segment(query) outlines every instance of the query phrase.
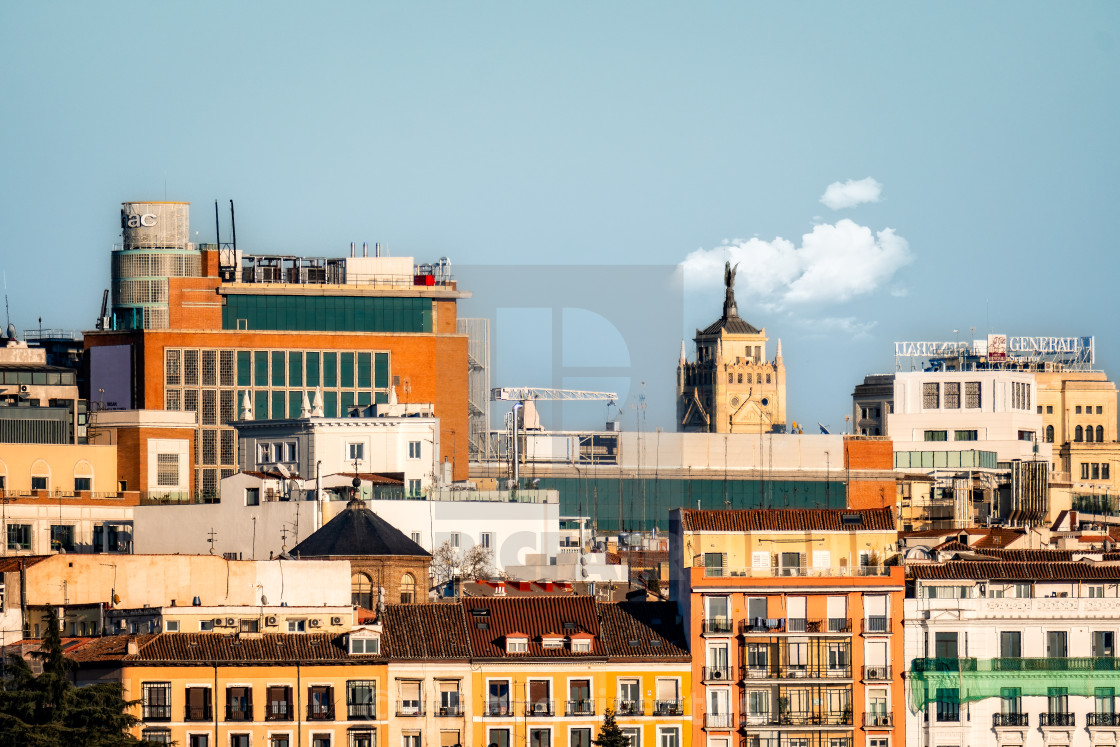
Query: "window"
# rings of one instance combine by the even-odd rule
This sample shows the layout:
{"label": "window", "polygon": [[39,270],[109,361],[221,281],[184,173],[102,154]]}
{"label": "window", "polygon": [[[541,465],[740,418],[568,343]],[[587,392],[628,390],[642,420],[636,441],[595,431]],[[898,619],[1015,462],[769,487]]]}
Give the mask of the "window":
{"label": "window", "polygon": [[954,441],[976,441],[978,433],[977,430],[956,430],[954,433]]}
{"label": "window", "polygon": [[1111,631],[1093,631],[1091,639],[1091,653],[1094,658],[1112,658],[1114,655],[1114,633]]}
{"label": "window", "polygon": [[175,487],[179,485],[179,454],[175,453],[169,454],[161,453],[157,455],[157,486],[162,487]]}
{"label": "window", "polygon": [[1102,598],[1104,595],[1104,585],[1093,585],[1088,587],[1088,596],[1091,598]]}
{"label": "window", "polygon": [[410,537],[413,542],[417,544],[421,544],[421,532],[411,532]]}
{"label": "window", "polygon": [[1021,688],[1017,687],[1003,687],[1000,689],[1001,705],[1001,714],[1006,716],[1022,714],[1021,695]]}
{"label": "window", "polygon": [[289,619],[287,622],[287,629],[289,633],[301,633],[306,631],[306,620],[301,618],[302,619]]}
{"label": "window", "polygon": [[331,734],[312,734],[311,747],[331,747]]}
{"label": "window", "polygon": [[1085,436],[1086,442],[1090,443],[1094,442],[1094,429],[1092,425],[1085,427]]}
{"label": "window", "polygon": [[91,478],[87,477],[74,477],[74,489],[75,493],[83,491],[91,491]]}
{"label": "window", "polygon": [[171,717],[171,682],[144,682],[142,686],[142,720],[147,721],[169,721]]}
{"label": "window", "polygon": [[[372,729],[367,729],[361,728],[357,729],[351,728],[348,732],[348,747],[376,747],[376,731]],[[283,746],[288,747],[288,745]]]}
{"label": "window", "polygon": [[230,734],[230,747],[250,747],[250,734]]}
{"label": "window", "polygon": [[266,706],[265,719],[269,721],[287,721],[292,719],[292,707],[291,688],[287,686],[271,686],[266,689]]}
{"label": "window", "polygon": [[510,715],[510,689],[508,680],[493,680],[488,683],[488,697],[486,707],[486,715],[491,716],[505,716]]}
{"label": "window", "polygon": [[1081,463],[1080,468],[1080,475],[1081,479],[1089,479],[1089,463]]}
{"label": "window", "polygon": [[350,638],[350,653],[356,655],[380,655],[380,641],[379,637],[373,636],[360,636],[352,634]]}
{"label": "window", "polygon": [[214,628],[212,620],[206,619],[208,620],[199,620],[199,632],[206,632],[213,631]]}
{"label": "window", "polygon": [[1098,714],[1107,714],[1112,715],[1115,711],[1115,689],[1110,687],[1096,687],[1094,695],[1094,712]]}
{"label": "window", "polygon": [[310,686],[308,690],[308,720],[330,720],[334,719],[333,694],[333,688],[329,686]]}
{"label": "window", "polygon": [[74,527],[70,525],[51,525],[50,532],[51,546],[52,550],[63,550],[69,552],[73,551],[74,547]]}
{"label": "window", "polygon": [[1013,584],[1012,590],[1014,598],[1033,598],[1033,585],[1029,582],[1017,582]]}
{"label": "window", "polygon": [[570,680],[568,686],[569,692],[568,715],[594,715],[594,704],[590,697],[590,680],[582,679],[577,680]]}
{"label": "window", "polygon": [[491,747],[510,747],[510,731],[507,729],[491,729],[489,732],[488,745]]}
{"label": "window", "polygon": [[492,548],[492,534],[489,532],[483,532],[480,536],[480,546],[486,549]]}
{"label": "window", "polygon": [[965,382],[965,408],[973,409],[977,409],[981,407],[981,387],[980,382]]}
{"label": "window", "polygon": [[31,526],[24,524],[8,524],[7,529],[8,550],[31,550]]}
{"label": "window", "polygon": [[418,733],[407,733],[402,734],[402,743],[403,747],[421,747],[421,735]]}
{"label": "window", "polygon": [[421,441],[410,441],[408,445],[409,449],[409,459],[421,459]]}
{"label": "window", "polygon": [[704,553],[705,576],[710,577],[724,577],[725,553]]}
{"label": "window", "polygon": [[1048,425],[1045,430],[1045,441],[1048,443],[1054,443],[1054,433],[1055,433],[1053,425]]}
{"label": "window", "polygon": [[356,460],[364,460],[364,443],[359,442],[347,443],[347,459],[351,461]]}
{"label": "window", "polygon": [[461,546],[461,534],[458,532],[452,532],[450,535],[450,544],[452,548],[459,549]]}
{"label": "window", "polygon": [[960,382],[945,382],[945,396],[944,405],[946,409],[960,409]]}
{"label": "window", "polygon": [[571,641],[571,649],[573,653],[590,653],[592,649],[592,642],[590,637],[573,638]]}
{"label": "window", "polygon": [[1047,405],[1046,408],[1046,414],[1053,414],[1053,406],[1051,405]]}
{"label": "window", "polygon": [[227,706],[226,721],[249,721],[253,720],[251,696],[251,687],[226,687],[226,700]]}
{"label": "window", "polygon": [[260,488],[245,488],[245,506],[258,506],[260,503]]}
{"label": "window", "polygon": [[999,657],[1007,659],[1017,659],[1021,657],[1021,633],[1018,631],[1004,631],[1000,633],[1000,642]]}
{"label": "window", "polygon": [[935,632],[935,640],[934,657],[954,659],[958,658],[958,634],[955,632]]}
{"label": "window", "polygon": [[166,620],[164,624],[164,628],[166,632],[180,632],[180,622],[177,620]]}
{"label": "window", "polygon": [[1082,414],[1082,407],[1081,405],[1077,405],[1076,407],[1075,405],[1075,414]]}
{"label": "window", "polygon": [[529,741],[530,747],[551,747],[551,731],[547,729],[530,729],[530,739]]}
{"label": "window", "polygon": [[32,476],[31,481],[31,490],[48,490],[48,478],[45,476]]}
{"label": "window", "polygon": [[959,688],[936,688],[936,720],[940,722],[959,722]]}
{"label": "window", "polygon": [[408,479],[408,493],[410,497],[417,497],[422,494],[421,479]]}
{"label": "window", "polygon": [[1104,431],[1103,426],[1099,425],[1096,428],[1096,442],[1104,442]]}
{"label": "window", "polygon": [[1074,442],[1082,442],[1084,439],[1084,431],[1082,426],[1078,425],[1075,429],[1074,436]]}
{"label": "window", "polygon": [[439,715],[455,716],[460,714],[460,684],[458,680],[443,680],[438,683],[440,698],[440,708]]}
{"label": "window", "polygon": [[282,461],[287,462],[293,462],[297,461],[297,446],[295,442],[287,442],[280,445],[282,448]]}
{"label": "window", "polygon": [[1049,658],[1064,658],[1068,656],[1067,631],[1047,631],[1046,636],[1046,656]]}
{"label": "window", "polygon": [[640,680],[627,678],[619,680],[619,700],[616,712],[626,715],[641,715],[642,711],[641,704],[641,685]]}
{"label": "window", "polygon": [[1106,462],[1101,464],[1101,478],[1106,480],[1110,479],[1110,464]]}
{"label": "window", "polygon": [[658,747],[681,747],[680,727],[660,727],[658,731]]}
{"label": "window", "polygon": [[260,622],[259,619],[239,619],[239,633],[259,633]]}
{"label": "window", "polygon": [[373,610],[373,596],[372,581],[370,576],[361,572],[352,575],[351,582],[351,592],[352,604],[369,610]]}
{"label": "window", "polygon": [[591,729],[581,728],[572,728],[570,734],[570,738],[569,743],[570,747],[591,747]]}
{"label": "window", "polygon": [[461,747],[462,743],[460,737],[460,732],[457,730],[442,730],[440,733],[440,739],[439,743],[440,747]]}
{"label": "window", "polygon": [[924,440],[928,442],[940,442],[947,441],[947,431],[943,430],[927,430],[924,434]]}
{"label": "window", "polygon": [[[189,734],[188,747],[209,747],[210,743],[208,734]],[[283,746],[287,747],[287,745]]]}
{"label": "window", "polygon": [[1018,434],[1018,440],[1023,441],[1035,441],[1035,435],[1033,431],[1025,430],[1019,430],[1017,436]]}
{"label": "window", "polygon": [[519,637],[513,637],[507,636],[506,643],[506,647],[507,653],[527,653],[527,638]]}
{"label": "window", "polygon": [[142,739],[148,742],[159,744],[171,744],[171,734],[169,729],[144,729],[142,732]]}
{"label": "window", "polygon": [[1069,713],[1068,700],[1068,691],[1066,687],[1048,687],[1048,714],[1064,714]]}
{"label": "window", "polygon": [[1091,471],[1091,479],[1100,479],[1099,463],[1092,463],[1091,466],[1092,470]]}
{"label": "window", "polygon": [[940,383],[923,383],[923,409],[938,409],[940,406],[939,389]]}
{"label": "window", "polygon": [[1103,406],[1099,405],[1097,405],[1095,409],[1096,414],[1103,414]]}
{"label": "window", "polygon": [[407,573],[402,576],[400,597],[401,603],[406,604],[413,603],[415,599],[416,585],[415,579],[411,574]]}

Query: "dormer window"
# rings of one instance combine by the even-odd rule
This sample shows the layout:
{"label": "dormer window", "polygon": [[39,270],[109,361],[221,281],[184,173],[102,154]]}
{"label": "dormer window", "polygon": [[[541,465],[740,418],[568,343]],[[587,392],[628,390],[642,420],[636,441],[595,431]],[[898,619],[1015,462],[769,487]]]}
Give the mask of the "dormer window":
{"label": "dormer window", "polygon": [[522,654],[527,652],[528,637],[524,634],[518,633],[511,633],[506,636],[506,652],[510,654]]}
{"label": "dormer window", "polygon": [[541,637],[541,646],[545,649],[554,649],[563,648],[566,639],[562,636],[554,634],[547,634]]}
{"label": "dormer window", "polygon": [[349,641],[349,652],[353,655],[380,655],[380,638],[376,635],[367,635],[351,634]]}
{"label": "dormer window", "polygon": [[591,653],[593,636],[588,633],[577,633],[570,636],[570,645],[572,653]]}

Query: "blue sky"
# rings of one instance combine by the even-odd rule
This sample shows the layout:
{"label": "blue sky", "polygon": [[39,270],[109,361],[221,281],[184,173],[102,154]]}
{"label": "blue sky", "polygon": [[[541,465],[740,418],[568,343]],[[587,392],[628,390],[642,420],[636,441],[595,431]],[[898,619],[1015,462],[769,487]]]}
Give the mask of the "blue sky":
{"label": "blue sky", "polygon": [[[0,11],[0,98],[4,103],[0,165],[0,261],[17,327],[89,328],[109,279],[109,249],[118,238],[118,202],[134,199],[188,199],[200,240],[212,240],[212,200],[236,200],[239,244],[247,251],[341,255],[352,241],[379,242],[426,260],[448,255],[458,265],[679,265],[689,256],[682,330],[664,330],[665,367],[671,375],[682,338],[720,313],[719,279],[696,275],[734,250],[753,259],[739,269],[741,315],[783,341],[792,419],[840,426],[862,374],[891,369],[893,339],[954,339],[953,329],[1044,335],[1096,335],[1099,365],[1115,375],[1120,337],[1110,303],[1117,273],[1113,208],[1117,204],[1120,8],[1116,3],[395,3],[192,3],[5,3]],[[868,178],[881,185],[878,201],[835,210],[820,201],[830,183]],[[550,384],[504,357],[494,384]],[[653,425],[672,427],[669,406]],[[649,398],[673,397],[662,385]]]}

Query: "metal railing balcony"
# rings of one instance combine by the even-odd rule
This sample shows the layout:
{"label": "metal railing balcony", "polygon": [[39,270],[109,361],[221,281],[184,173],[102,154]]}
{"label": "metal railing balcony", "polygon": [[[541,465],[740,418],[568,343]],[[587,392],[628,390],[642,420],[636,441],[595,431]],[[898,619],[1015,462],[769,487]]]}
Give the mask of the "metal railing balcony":
{"label": "metal railing balcony", "polygon": [[892,632],[892,619],[886,616],[871,616],[862,619],[862,632],[865,634],[883,634]]}
{"label": "metal railing balcony", "polygon": [[348,720],[368,720],[377,718],[376,703],[364,703],[358,704],[347,704],[347,714]]}
{"label": "metal railing balcony", "polygon": [[786,632],[807,633],[852,633],[852,623],[850,618],[831,618],[821,619],[799,618],[789,618],[786,622]]}
{"label": "metal railing balcony", "polygon": [[728,665],[724,666],[706,666],[702,668],[702,677],[705,682],[728,682],[734,679],[734,667]]}
{"label": "metal railing balcony", "polygon": [[997,671],[1120,671],[1120,659],[1112,657],[1039,657],[1029,658],[1006,657],[992,659],[992,670]]}
{"label": "metal railing balcony", "polygon": [[975,672],[977,668],[977,660],[973,658],[961,658],[940,657],[936,658],[915,658],[912,663],[913,672]]}
{"label": "metal railing balcony", "polygon": [[485,715],[492,717],[507,717],[513,714],[511,706],[509,702],[501,701],[497,702],[491,701],[486,704]]}
{"label": "metal railing balcony", "polygon": [[711,729],[729,730],[733,728],[734,716],[730,713],[720,713],[716,714],[710,713],[704,713],[704,727]]}
{"label": "metal railing balcony", "polygon": [[747,618],[739,621],[738,632],[741,635],[757,633],[765,634],[786,632],[786,618]]}
{"label": "metal railing balcony", "polygon": [[614,708],[616,715],[625,716],[639,716],[644,715],[643,706],[643,701],[639,700],[627,700],[619,699],[614,701]]}
{"label": "metal railing balcony", "polygon": [[207,705],[203,706],[193,706],[187,705],[185,708],[184,721],[208,721],[213,718],[211,706]]}
{"label": "metal railing balcony", "polygon": [[1048,712],[1039,714],[1039,727],[1072,727],[1076,725],[1075,713],[1067,712]]}
{"label": "metal railing balcony", "polygon": [[1029,716],[1025,713],[995,713],[993,716],[993,727],[1025,727],[1029,726]]}
{"label": "metal railing balcony", "polygon": [[893,714],[887,713],[872,713],[863,713],[863,726],[866,728],[884,728],[893,726]]}
{"label": "metal railing balcony", "polygon": [[1114,713],[1087,713],[1087,726],[1099,726],[1116,727],[1120,726],[1120,714]]}
{"label": "metal railing balcony", "polygon": [[655,700],[654,705],[654,711],[653,715],[660,716],[679,716],[683,715],[683,701],[679,699],[673,700]]}
{"label": "metal railing balcony", "polygon": [[595,714],[594,702],[589,700],[566,701],[566,716],[590,716]]}
{"label": "metal railing balcony", "polygon": [[890,665],[869,665],[862,667],[862,678],[867,681],[888,681],[892,679],[892,674]]}
{"label": "metal railing balcony", "polygon": [[716,618],[705,618],[702,622],[702,632],[705,634],[730,634],[732,631],[732,622],[731,618],[721,617]]}
{"label": "metal railing balcony", "polygon": [[748,665],[740,667],[739,680],[762,679],[777,678],[779,675],[779,669],[764,665]]}
{"label": "metal railing balcony", "polygon": [[276,702],[266,704],[265,715],[265,721],[291,721],[292,717],[291,713],[292,703],[284,701],[274,701]]}
{"label": "metal railing balcony", "polygon": [[422,701],[412,700],[402,700],[396,702],[395,712],[398,717],[420,717],[425,715],[424,705]]}
{"label": "metal railing balcony", "polygon": [[440,705],[436,711],[436,715],[443,717],[455,717],[463,715],[462,705],[456,704],[454,705]]}
{"label": "metal railing balcony", "polygon": [[146,705],[142,706],[142,720],[151,722],[166,721],[171,721],[171,705],[166,704],[162,705]]}
{"label": "metal railing balcony", "polygon": [[318,705],[308,704],[307,709],[307,720],[312,721],[325,721],[334,720],[334,708],[333,704],[326,704]]}
{"label": "metal railing balcony", "polygon": [[249,722],[254,720],[253,715],[253,710],[252,705],[245,707],[240,707],[232,705],[226,705],[225,721],[230,721]]}
{"label": "metal railing balcony", "polygon": [[525,715],[528,717],[551,717],[555,715],[554,701],[550,700],[539,700],[537,701],[529,702],[525,704]]}

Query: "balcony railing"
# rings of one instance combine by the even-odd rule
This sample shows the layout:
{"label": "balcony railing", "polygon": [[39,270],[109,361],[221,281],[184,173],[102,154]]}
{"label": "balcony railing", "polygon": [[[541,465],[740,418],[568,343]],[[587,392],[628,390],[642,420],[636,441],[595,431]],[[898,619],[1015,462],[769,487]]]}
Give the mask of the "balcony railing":
{"label": "balcony railing", "polygon": [[1087,713],[1087,726],[1120,727],[1120,714],[1114,713]]}
{"label": "balcony railing", "polygon": [[171,721],[171,706],[167,704],[161,705],[144,705],[142,708],[142,716],[143,720],[152,722],[167,721]]}
{"label": "balcony railing", "polygon": [[491,701],[486,704],[485,715],[492,717],[506,717],[512,715],[512,710],[509,702],[503,701]]}
{"label": "balcony railing", "polygon": [[275,701],[266,705],[265,716],[265,721],[292,721],[291,711],[293,705],[289,702],[283,701]]}
{"label": "balcony railing", "polygon": [[788,632],[805,633],[850,633],[852,629],[851,618],[843,618],[811,619],[807,618],[789,618],[786,622],[786,628]]}
{"label": "balcony railing", "polygon": [[917,658],[913,660],[912,667],[914,672],[975,672],[977,668],[975,658],[961,658],[939,657],[937,658]]}
{"label": "balcony railing", "polygon": [[1039,723],[1040,727],[1071,727],[1075,726],[1075,714],[1068,712],[1048,712],[1039,714]]}
{"label": "balcony railing", "polygon": [[198,706],[187,705],[185,708],[184,721],[210,721],[213,717],[210,705]]}
{"label": "balcony railing", "polygon": [[242,707],[231,705],[226,705],[226,721],[250,722],[254,720],[252,706]]}
{"label": "balcony railing", "polygon": [[822,713],[816,712],[787,711],[778,713],[777,723],[781,725],[852,725],[853,720],[851,711],[835,712],[826,712]]}
{"label": "balcony railing", "polygon": [[443,705],[439,706],[436,712],[436,716],[447,717],[457,717],[463,715],[462,706],[458,704],[452,705]]}
{"label": "balcony railing", "polygon": [[679,716],[683,715],[683,702],[679,698],[674,700],[655,700],[654,705],[654,715],[659,716]]}
{"label": "balcony railing", "polygon": [[1029,716],[1025,713],[995,713],[993,716],[993,727],[1025,727],[1029,726]]}
{"label": "balcony railing", "polygon": [[747,666],[739,667],[739,680],[774,679],[849,679],[853,676],[851,666],[803,665],[763,666]]}
{"label": "balcony railing", "polygon": [[760,568],[748,567],[706,566],[697,563],[696,568],[703,568],[705,577],[712,578],[742,577],[755,578],[792,577],[853,577],[890,576],[891,566],[827,567],[791,566]]}
{"label": "balcony railing", "polygon": [[595,715],[595,710],[593,701],[589,700],[566,701],[566,716],[586,716]]}
{"label": "balcony railing", "polygon": [[334,705],[328,703],[318,705],[308,704],[307,709],[307,719],[310,721],[325,721],[334,720]]}
{"label": "balcony railing", "polygon": [[863,713],[863,726],[866,728],[885,728],[893,726],[893,714],[887,713],[872,713]]}
{"label": "balcony railing", "polygon": [[734,716],[730,713],[721,713],[715,714],[707,712],[704,716],[704,727],[711,729],[725,729],[729,730],[733,728]]}
{"label": "balcony railing", "polygon": [[992,659],[992,670],[997,671],[1120,671],[1120,659],[1109,657],[1058,657],[1016,658],[1007,657]]}
{"label": "balcony railing", "polygon": [[734,676],[734,668],[728,665],[726,666],[706,666],[702,668],[702,677],[705,682],[727,682],[732,680]]}
{"label": "balcony railing", "polygon": [[871,665],[862,667],[862,678],[867,681],[888,681],[892,678],[891,667],[888,665]]}
{"label": "balcony railing", "polygon": [[730,634],[732,631],[732,622],[731,618],[723,617],[705,618],[702,623],[702,629],[704,634]]}
{"label": "balcony railing", "polygon": [[616,715],[625,716],[639,716],[643,715],[643,702],[640,700],[627,700],[619,699],[614,701],[614,707]]}
{"label": "balcony railing", "polygon": [[425,715],[424,705],[422,701],[414,700],[401,700],[396,702],[396,707],[395,711],[397,716],[404,717],[419,717]]}
{"label": "balcony railing", "polygon": [[554,702],[551,700],[540,700],[531,702],[525,704],[525,715],[528,717],[550,717],[555,715]]}
{"label": "balcony railing", "polygon": [[347,704],[347,714],[348,720],[364,720],[375,719],[377,715],[375,703],[363,703],[359,704]]}
{"label": "balcony railing", "polygon": [[863,619],[862,632],[865,634],[871,634],[892,633],[892,623],[891,618],[884,616],[871,616]]}
{"label": "balcony railing", "polygon": [[756,633],[776,633],[785,632],[786,624],[786,618],[748,618],[740,620],[738,630],[740,635]]}

